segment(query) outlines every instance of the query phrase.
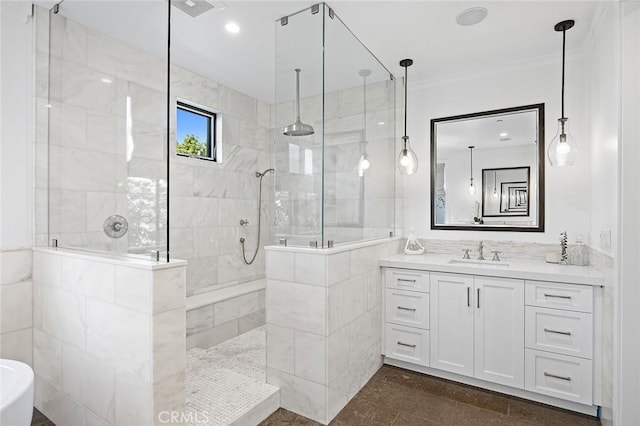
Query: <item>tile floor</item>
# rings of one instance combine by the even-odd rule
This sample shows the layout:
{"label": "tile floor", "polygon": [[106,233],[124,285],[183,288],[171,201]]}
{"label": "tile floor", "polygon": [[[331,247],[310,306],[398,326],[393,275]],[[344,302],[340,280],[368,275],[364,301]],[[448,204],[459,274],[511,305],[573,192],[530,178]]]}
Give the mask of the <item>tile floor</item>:
{"label": "tile floor", "polygon": [[49,419],[36,409],[34,408],[31,426],[55,426],[55,424],[49,420]]}
{"label": "tile floor", "polygon": [[196,426],[222,426],[231,424],[260,403],[280,390],[276,387],[266,384],[266,347],[265,326],[261,326],[208,349],[194,348],[187,352],[186,391],[185,412],[194,414],[190,418],[201,418]]}
{"label": "tile floor", "polygon": [[[602,424],[596,418],[579,414],[512,397],[385,365],[374,376],[367,384],[347,405],[330,424],[349,426],[357,425],[378,426],[386,425],[421,426],[439,425],[464,426],[484,426],[493,425],[596,426]],[[318,423],[283,409],[279,409],[262,423],[261,426],[292,425],[304,426],[319,425]]]}

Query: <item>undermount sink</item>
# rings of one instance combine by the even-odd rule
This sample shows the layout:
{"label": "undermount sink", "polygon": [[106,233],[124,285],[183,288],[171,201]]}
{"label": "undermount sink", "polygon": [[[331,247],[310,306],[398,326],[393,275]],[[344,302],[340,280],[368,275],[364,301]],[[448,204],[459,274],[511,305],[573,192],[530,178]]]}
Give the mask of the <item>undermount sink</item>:
{"label": "undermount sink", "polygon": [[468,259],[452,259],[447,263],[452,264],[464,264],[476,266],[487,267],[498,267],[496,268],[505,267],[509,267],[509,263],[501,261],[482,260]]}

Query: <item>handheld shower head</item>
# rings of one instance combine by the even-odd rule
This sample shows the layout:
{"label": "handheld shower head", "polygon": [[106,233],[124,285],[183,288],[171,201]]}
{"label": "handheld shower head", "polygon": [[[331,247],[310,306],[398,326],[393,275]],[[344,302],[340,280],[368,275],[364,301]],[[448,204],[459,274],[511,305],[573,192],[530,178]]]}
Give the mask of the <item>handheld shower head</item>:
{"label": "handheld shower head", "polygon": [[262,172],[257,171],[255,174],[256,177],[259,178],[263,177],[264,176],[268,173],[270,172],[274,172],[274,169],[272,168],[268,168],[270,169],[267,169]]}

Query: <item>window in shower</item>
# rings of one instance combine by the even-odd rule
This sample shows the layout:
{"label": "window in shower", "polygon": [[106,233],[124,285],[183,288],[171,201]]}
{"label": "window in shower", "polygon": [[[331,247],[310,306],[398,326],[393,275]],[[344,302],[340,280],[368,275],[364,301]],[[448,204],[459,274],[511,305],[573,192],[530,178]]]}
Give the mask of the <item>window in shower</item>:
{"label": "window in shower", "polygon": [[183,101],[178,101],[176,110],[176,155],[192,157],[213,161],[219,161],[218,151],[217,130],[219,125],[217,113],[202,107]]}

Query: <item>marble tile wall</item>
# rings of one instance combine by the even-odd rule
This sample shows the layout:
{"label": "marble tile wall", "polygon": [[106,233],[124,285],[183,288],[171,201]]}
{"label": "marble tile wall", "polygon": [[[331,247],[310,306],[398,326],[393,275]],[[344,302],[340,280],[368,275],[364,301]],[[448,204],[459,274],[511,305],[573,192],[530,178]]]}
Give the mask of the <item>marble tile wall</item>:
{"label": "marble tile wall", "polygon": [[83,425],[94,424],[109,425],[160,424],[158,416],[161,411],[182,410],[184,402],[184,378],[186,365],[185,316],[185,287],[186,267],[184,262],[152,266],[148,264],[94,257],[51,249],[35,249],[33,255],[34,306],[33,317],[33,364],[35,373],[36,407],[56,424]]}
{"label": "marble tile wall", "polygon": [[[496,250],[500,251],[500,258],[503,260],[515,259],[544,261],[546,252],[560,252],[560,244],[546,244],[522,242],[484,240],[484,255],[486,259],[492,256],[491,251]],[[432,254],[458,256],[462,257],[464,249],[470,249],[470,256],[473,258],[477,257],[478,253],[477,249],[479,244],[479,240],[451,240],[429,239],[419,239],[425,248],[425,253]]]}
{"label": "marble tile wall", "polygon": [[317,421],[327,424],[362,387],[382,364],[381,353],[381,282],[379,260],[400,251],[400,242],[385,240],[362,248],[334,250],[267,249],[266,323],[267,327],[267,382],[281,388],[281,406]]}
{"label": "marble tile wall", "polygon": [[[220,112],[222,123],[222,163],[173,156],[174,145],[172,145],[171,177],[171,204],[173,208],[170,220],[171,256],[188,260],[187,289],[188,296],[254,280],[264,277],[264,252],[260,249],[253,265],[246,265],[242,259],[242,247],[239,241],[242,236],[246,239],[246,256],[250,260],[257,245],[259,179],[255,177],[255,172],[271,168],[270,106],[229,88],[206,79],[185,69],[172,66],[172,103],[178,98],[191,101]],[[267,174],[262,181],[261,227],[260,248],[272,243],[272,214],[273,174]],[[240,218],[251,222],[246,226],[239,226]],[[239,314],[234,321],[244,316]]]}
{"label": "marble tile wall", "polygon": [[0,251],[0,358],[16,359],[33,366],[32,343],[32,308],[33,304],[32,265],[32,254],[30,249]]}
{"label": "marble tile wall", "polygon": [[196,347],[205,349],[237,336],[265,324],[265,290],[260,290],[187,311],[187,350]]}

